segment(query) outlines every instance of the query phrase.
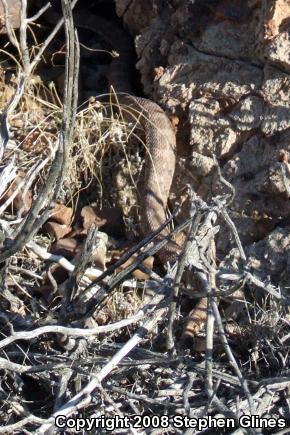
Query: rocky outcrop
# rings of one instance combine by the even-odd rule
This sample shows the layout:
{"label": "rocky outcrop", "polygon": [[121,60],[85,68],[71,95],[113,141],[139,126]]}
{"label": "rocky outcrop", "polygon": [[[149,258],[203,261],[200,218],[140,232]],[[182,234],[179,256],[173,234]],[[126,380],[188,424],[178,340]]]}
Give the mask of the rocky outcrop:
{"label": "rocky outcrop", "polygon": [[[129,1],[117,0],[117,11],[134,35],[138,58],[137,67],[140,71],[144,92],[166,109],[169,114],[179,119],[177,139],[181,158],[171,198],[177,200],[184,185],[189,182],[205,197],[223,192],[225,188],[217,182],[213,154],[219,160],[224,177],[234,185],[236,195],[230,211],[239,231],[243,243],[249,245],[268,236],[272,230],[286,220],[290,213],[289,188],[290,171],[288,162],[290,126],[290,81],[289,77],[290,59],[289,41],[290,21],[290,3],[286,0],[238,0],[234,2],[227,0],[206,0],[191,2],[184,0],[174,0],[167,2],[152,0],[145,2],[138,0]],[[230,248],[227,230],[219,236],[219,249],[224,255]]]}

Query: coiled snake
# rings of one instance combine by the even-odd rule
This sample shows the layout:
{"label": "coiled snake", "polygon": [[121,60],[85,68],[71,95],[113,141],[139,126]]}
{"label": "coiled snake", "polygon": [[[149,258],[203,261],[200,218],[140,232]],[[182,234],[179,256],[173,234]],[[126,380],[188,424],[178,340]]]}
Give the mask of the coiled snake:
{"label": "coiled snake", "polygon": [[[144,236],[150,235],[160,227],[166,220],[166,208],[176,165],[176,138],[174,129],[167,115],[159,105],[148,99],[135,96],[131,83],[131,76],[133,68],[132,61],[134,57],[134,47],[132,43],[132,39],[122,28],[111,22],[98,16],[76,13],[74,17],[75,25],[98,34],[118,53],[111,62],[109,70],[109,82],[115,92],[117,101],[121,108],[123,118],[127,121],[138,120],[145,132],[146,146],[145,169],[145,178],[141,195],[141,228]],[[157,253],[162,263],[175,261],[180,253],[180,242],[185,239],[182,235],[178,242],[170,241]],[[206,299],[202,299],[196,308],[190,313],[184,330],[189,337],[195,335],[196,315],[196,309],[205,313]],[[159,241],[170,234],[169,228],[165,227],[158,235]]]}
{"label": "coiled snake", "polygon": [[[146,150],[145,165],[145,180],[140,197],[141,204],[141,224],[143,235],[148,235],[157,230],[166,220],[166,208],[176,164],[176,139],[174,129],[168,117],[159,105],[148,99],[135,96],[131,84],[131,77],[133,68],[134,50],[131,37],[121,28],[109,21],[98,16],[75,14],[74,17],[76,26],[84,28],[99,34],[110,44],[117,55],[112,59],[109,70],[109,82],[117,96],[117,100],[122,110],[122,117],[127,121],[137,118],[145,133]],[[169,242],[158,254],[162,262],[175,260],[179,253],[179,246],[173,242]],[[159,238],[169,235],[169,229],[165,228],[160,234]]]}

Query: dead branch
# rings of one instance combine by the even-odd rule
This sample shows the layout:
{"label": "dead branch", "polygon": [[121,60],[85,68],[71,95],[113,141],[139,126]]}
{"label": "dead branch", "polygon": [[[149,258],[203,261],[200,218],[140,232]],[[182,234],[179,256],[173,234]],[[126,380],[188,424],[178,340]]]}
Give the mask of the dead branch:
{"label": "dead branch", "polygon": [[[62,185],[62,181],[65,174],[70,149],[76,110],[78,92],[77,91],[79,60],[79,47],[78,42],[73,25],[72,12],[69,4],[64,4],[64,20],[66,32],[67,47],[66,60],[65,87],[64,99],[63,120],[59,138],[58,147],[46,181],[36,200],[33,204],[23,224],[20,232],[13,241],[7,241],[9,246],[4,252],[0,253],[0,264],[25,246],[46,220],[50,212],[50,205],[57,197]],[[32,63],[29,63],[26,44],[26,6],[26,2],[22,2],[21,18],[25,23],[22,23],[20,33],[20,47],[24,64],[24,73],[20,73],[18,89],[10,102],[6,108],[2,113],[2,126],[7,125],[4,129],[6,133],[3,139],[2,156],[5,149],[5,145],[8,141],[9,137],[7,122],[8,115],[15,108],[23,94],[24,87],[29,75],[36,64],[37,55]],[[40,218],[39,213],[45,207]]]}
{"label": "dead branch", "polygon": [[117,330],[120,328],[125,327],[140,320],[144,317],[144,312],[140,311],[137,315],[130,319],[125,319],[115,324],[100,326],[90,329],[74,328],[66,327],[58,325],[50,325],[41,327],[32,331],[17,332],[13,332],[12,335],[0,341],[0,348],[3,348],[14,342],[18,340],[30,340],[35,338],[43,334],[51,333],[60,334],[68,336],[85,337],[89,337],[98,334],[111,331]]}

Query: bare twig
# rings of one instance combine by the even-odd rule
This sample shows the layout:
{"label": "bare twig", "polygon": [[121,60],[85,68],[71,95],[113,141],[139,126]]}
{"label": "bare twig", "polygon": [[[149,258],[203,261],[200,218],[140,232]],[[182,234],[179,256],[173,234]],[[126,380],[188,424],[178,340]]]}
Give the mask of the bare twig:
{"label": "bare twig", "polygon": [[[67,45],[66,62],[66,72],[63,120],[59,138],[59,143],[55,158],[52,164],[45,184],[31,208],[19,233],[7,249],[0,253],[0,263],[3,262],[12,255],[23,248],[27,242],[31,239],[48,217],[51,203],[57,196],[61,188],[63,178],[65,174],[73,131],[77,100],[78,67],[79,63],[79,45],[73,27],[72,12],[70,6],[64,0],[63,7],[65,18],[65,24]],[[6,119],[8,112],[12,106],[8,105],[5,113]],[[25,42],[21,42],[21,47],[25,49]],[[39,217],[40,212],[45,205],[46,208]],[[24,88],[26,78],[21,81]],[[14,108],[16,102],[16,95],[13,101]],[[23,88],[19,97],[21,98]],[[25,34],[25,25],[23,31]],[[30,63],[30,71],[32,67]]]}
{"label": "bare twig", "polygon": [[247,382],[243,376],[240,370],[232,352],[228,343],[227,340],[218,308],[216,302],[212,299],[212,307],[215,318],[218,328],[219,334],[231,365],[236,373],[236,374],[240,381],[240,383],[246,395],[248,401],[251,414],[254,414],[255,406],[251,395],[248,386]]}
{"label": "bare twig", "polygon": [[193,213],[192,220],[190,226],[188,230],[187,238],[180,258],[178,262],[177,272],[175,278],[174,286],[172,291],[170,305],[168,325],[167,334],[167,350],[174,350],[173,326],[175,318],[177,300],[178,298],[179,288],[188,256],[192,243],[197,231],[198,225],[200,221],[201,217],[199,212],[196,216],[193,208]]}
{"label": "bare twig", "polygon": [[114,324],[94,327],[96,328],[87,329],[67,327],[58,325],[51,325],[40,327],[36,329],[31,331],[15,332],[10,336],[0,341],[0,348],[3,348],[16,341],[21,340],[30,340],[35,338],[41,335],[50,333],[61,334],[69,336],[88,337],[94,336],[94,335],[106,332],[117,330],[139,321],[144,317],[144,312],[140,311],[137,315],[131,318],[122,320]]}
{"label": "bare twig", "polygon": [[97,244],[98,236],[98,228],[92,225],[89,230],[86,240],[85,245],[83,249],[81,257],[71,276],[65,285],[65,290],[63,300],[63,311],[60,316],[62,316],[68,304],[72,302],[76,295],[77,294],[78,286],[81,280],[85,273],[88,263],[91,259],[92,255],[95,250]]}
{"label": "bare twig", "polygon": [[31,415],[29,416],[24,418],[16,423],[8,425],[2,426],[0,426],[0,433],[6,434],[9,433],[13,433],[22,429],[27,425],[30,424],[44,424],[45,420],[35,416]]}
{"label": "bare twig", "polygon": [[[47,423],[41,426],[37,432],[37,433],[41,434],[48,429],[54,424],[55,418],[59,415],[63,415],[67,416],[72,414],[75,410],[88,404],[91,400],[91,394],[98,386],[102,381],[118,364],[127,354],[143,340],[146,335],[164,315],[167,309],[163,308],[159,308],[149,320],[145,322],[129,340],[114,356],[87,385],[81,392],[76,395],[48,419]],[[167,288],[167,281],[165,281],[164,287],[160,289],[159,293],[155,295],[150,305],[156,308],[162,301],[164,299]]]}

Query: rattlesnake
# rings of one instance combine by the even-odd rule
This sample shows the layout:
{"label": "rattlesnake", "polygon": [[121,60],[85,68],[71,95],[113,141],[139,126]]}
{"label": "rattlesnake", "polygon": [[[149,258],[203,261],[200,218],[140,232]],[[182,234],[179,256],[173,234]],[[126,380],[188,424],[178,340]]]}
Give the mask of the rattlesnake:
{"label": "rattlesnake", "polygon": [[[122,111],[123,118],[127,121],[137,118],[145,133],[146,150],[145,165],[145,179],[140,196],[141,227],[144,236],[151,234],[159,228],[166,220],[166,208],[176,164],[176,139],[174,129],[167,115],[159,105],[149,99],[138,97],[134,94],[131,83],[131,77],[133,68],[134,50],[131,37],[121,28],[114,23],[98,16],[84,15],[78,13],[74,15],[75,26],[84,28],[99,34],[110,44],[117,55],[112,59],[109,70],[109,82],[117,96],[117,101]],[[180,249],[178,243],[170,242],[157,253],[162,262],[176,260]],[[169,235],[169,228],[164,228],[159,235],[159,239]]]}
{"label": "rattlesnake", "polygon": [[[133,68],[132,59],[134,59],[134,48],[131,37],[120,27],[114,23],[98,16],[76,13],[74,17],[75,25],[101,35],[105,41],[109,43],[117,54],[111,62],[109,70],[109,82],[116,97],[116,101],[122,112],[123,118],[127,121],[138,120],[145,132],[146,146],[145,169],[145,178],[142,191],[140,196],[141,200],[141,227],[144,236],[150,235],[157,230],[166,220],[166,209],[176,165],[176,138],[174,128],[164,110],[157,104],[151,100],[134,95],[131,83],[131,77]],[[183,338],[193,338],[200,329],[206,318],[206,298],[202,298],[195,308],[188,315],[184,329]],[[184,235],[180,235],[178,241],[171,240],[157,253],[162,263],[176,261],[181,251],[181,245],[184,240]],[[169,228],[165,227],[159,234],[157,241],[166,237],[170,234]],[[50,14],[50,21],[55,21],[54,14]]]}

